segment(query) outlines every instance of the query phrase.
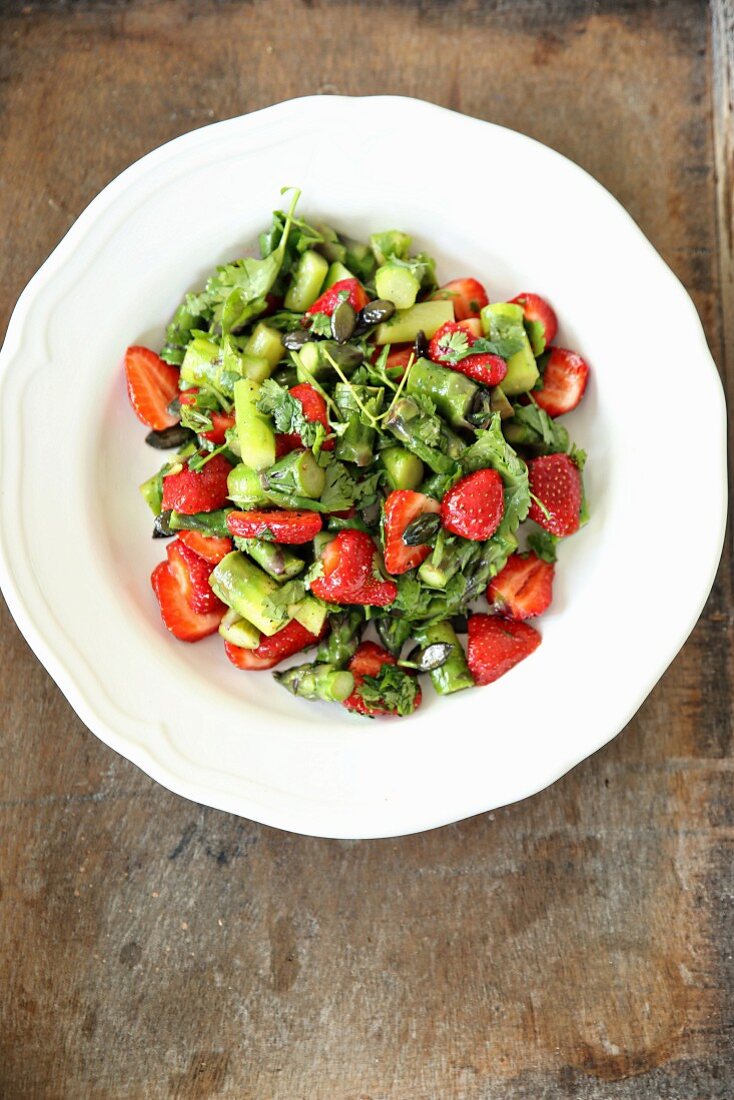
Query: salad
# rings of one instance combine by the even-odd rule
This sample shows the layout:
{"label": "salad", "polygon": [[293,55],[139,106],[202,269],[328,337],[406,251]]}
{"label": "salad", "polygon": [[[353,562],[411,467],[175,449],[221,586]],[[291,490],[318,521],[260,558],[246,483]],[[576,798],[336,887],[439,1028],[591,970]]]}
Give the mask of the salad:
{"label": "salad", "polygon": [[296,216],[297,191],[286,211],[277,211],[259,240],[260,258],[246,257],[217,267],[200,292],[187,294],[167,328],[161,353],[139,346],[128,347],[124,360],[129,398],[137,417],[150,429],[146,443],[174,453],[140,488],[154,515],[153,537],[171,540],[151,579],[165,627],[177,638],[190,644],[218,632],[227,658],[240,670],[267,670],[314,646],[303,663],[273,673],[280,686],[305,699],[331,701],[368,717],[411,715],[421,703],[423,673],[441,696],[493,682],[535,651],[542,637],[530,622],[551,604],[557,545],[586,522],[582,474],[586,454],[574,445],[559,418],[577,406],[585,391],[590,370],[579,354],[554,345],[558,324],[551,306],[537,294],[521,293],[510,301],[492,302],[475,278],[458,278],[439,287],[433,260],[400,231],[375,232],[365,243]]}

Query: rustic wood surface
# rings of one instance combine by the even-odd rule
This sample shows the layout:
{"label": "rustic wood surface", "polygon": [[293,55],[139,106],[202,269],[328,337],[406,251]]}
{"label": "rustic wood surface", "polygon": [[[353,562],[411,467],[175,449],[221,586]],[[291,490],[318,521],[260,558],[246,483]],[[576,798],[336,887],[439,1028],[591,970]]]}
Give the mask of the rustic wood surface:
{"label": "rustic wood surface", "polygon": [[[705,1100],[734,1096],[734,815],[732,743],[731,546],[713,593],[690,641],[629,727],[612,744],[532,800],[431,833],[387,842],[337,842],[295,837],[192,804],[166,792],[95,739],[72,712],[3,610],[0,637],[0,1095],[4,1098],[233,1098],[243,1100],[553,1100],[558,1097]],[[569,155],[597,176],[626,206],[693,294],[723,376],[734,367],[732,267],[731,7],[728,2],[613,3],[552,0],[357,3],[344,0],[19,4],[0,0],[0,333],[22,287],[90,199],[125,166],[152,147],[192,128],[302,93],[398,93],[418,96],[525,131]],[[662,532],[660,553],[678,554],[685,570],[685,540],[707,521],[701,516],[690,532]],[[406,164],[425,164],[448,151],[412,148],[406,135]],[[695,416],[695,394],[681,395],[682,411]]]}

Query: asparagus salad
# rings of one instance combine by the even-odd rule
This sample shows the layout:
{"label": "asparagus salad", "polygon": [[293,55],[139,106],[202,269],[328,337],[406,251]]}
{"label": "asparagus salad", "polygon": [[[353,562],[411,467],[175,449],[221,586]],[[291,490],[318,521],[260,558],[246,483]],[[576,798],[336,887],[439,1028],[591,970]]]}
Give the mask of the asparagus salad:
{"label": "asparagus salad", "polygon": [[441,696],[492,682],[534,651],[542,637],[528,622],[551,603],[557,544],[584,523],[586,509],[581,474],[586,454],[574,446],[559,419],[582,400],[589,368],[578,354],[554,345],[558,321],[548,302],[533,293],[490,304],[484,287],[475,278],[459,278],[438,287],[434,261],[400,231],[375,232],[365,243],[296,216],[297,191],[287,212],[277,211],[259,240],[260,258],[247,257],[218,267],[201,292],[187,294],[170,322],[161,354],[140,346],[129,347],[124,360],[133,411],[150,430],[146,443],[176,452],[140,489],[155,516],[153,537],[171,540],[151,579],[165,627],[181,641],[194,642],[218,631],[228,659],[241,670],[267,670],[309,648],[308,661],[273,674],[281,686],[303,699],[332,701],[365,716],[410,715],[420,705],[422,672]]}

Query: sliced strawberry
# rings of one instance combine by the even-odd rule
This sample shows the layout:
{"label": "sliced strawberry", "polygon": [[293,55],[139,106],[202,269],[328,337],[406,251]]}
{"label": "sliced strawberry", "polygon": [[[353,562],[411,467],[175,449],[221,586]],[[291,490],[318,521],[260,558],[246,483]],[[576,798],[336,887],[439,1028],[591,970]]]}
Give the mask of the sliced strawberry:
{"label": "sliced strawberry", "polygon": [[503,616],[517,621],[540,615],[551,605],[554,574],[554,566],[531,553],[512,555],[500,573],[491,581],[487,593],[487,599],[497,612]]}
{"label": "sliced strawberry", "polygon": [[204,614],[199,614],[193,610],[168,563],[164,561],[155,568],[151,576],[151,583],[159,605],[164,624],[171,633],[180,640],[193,643],[217,631],[225,610],[224,606]]}
{"label": "sliced strawberry", "polygon": [[354,309],[358,312],[368,303],[369,299],[365,290],[356,278],[347,278],[336,282],[315,301],[306,311],[306,317],[318,313],[323,313],[330,317],[341,300],[341,292],[347,291],[347,299]]}
{"label": "sliced strawberry", "polygon": [[237,646],[225,640],[225,652],[230,661],[238,668],[244,670],[263,670],[272,668],[284,660],[319,642],[328,631],[328,622],[317,636],[313,634],[294,619],[270,637],[262,635],[259,645],[252,650]]}
{"label": "sliced strawberry", "polygon": [[475,683],[480,686],[494,682],[535,650],[541,642],[541,635],[526,623],[502,619],[482,614],[477,614],[469,617],[468,628],[467,661]]}
{"label": "sliced strawberry", "polygon": [[[365,676],[378,677],[383,666],[396,664],[396,658],[376,643],[372,642],[362,642],[347,666],[355,678],[355,687],[353,692],[342,704],[350,711],[367,716],[396,716],[396,710],[367,703],[362,696],[360,690]],[[420,688],[416,683],[416,693],[414,703],[414,711],[420,704],[422,698]]]}
{"label": "sliced strawberry", "polygon": [[394,602],[398,594],[398,587],[393,581],[377,579],[371,575],[360,590],[348,600],[344,602],[366,606],[374,606],[383,607],[388,606]]}
{"label": "sliced strawberry", "polygon": [[232,539],[207,535],[202,532],[193,530],[181,530],[178,534],[179,541],[210,564],[215,565],[225,557],[233,548]]}
{"label": "sliced strawberry", "polygon": [[349,529],[341,532],[324,549],[321,556],[323,575],[314,579],[311,583],[311,591],[317,596],[329,602],[360,602],[351,598],[363,588],[373,573],[373,565],[376,549],[372,540],[366,532]]}
{"label": "sliced strawberry", "polygon": [[531,460],[528,464],[530,492],[538,500],[532,500],[528,516],[551,534],[561,537],[573,534],[579,527],[579,518],[582,499],[582,483],[578,468],[567,454],[552,454]]}
{"label": "sliced strawberry", "polygon": [[[289,390],[290,394],[300,402],[305,419],[310,422],[321,423],[327,432],[331,431],[328,416],[327,404],[322,395],[311,385],[306,382],[295,386]],[[284,437],[289,441],[290,449],[294,449],[305,446],[299,433],[290,433]],[[323,443],[322,450],[327,451],[334,450],[335,440],[331,439]]]}
{"label": "sliced strawberry", "polygon": [[441,517],[443,526],[452,533],[473,541],[484,541],[493,535],[500,523],[504,512],[503,482],[499,474],[493,469],[480,469],[463,477],[446,493],[441,504]]}
{"label": "sliced strawberry", "polygon": [[233,535],[243,538],[270,538],[277,543],[295,545],[310,542],[322,528],[322,519],[320,513],[309,511],[299,511],[273,510],[267,511],[232,512],[227,515],[227,526]]}
{"label": "sliced strawberry", "polygon": [[584,394],[588,380],[589,366],[581,356],[571,351],[557,347],[551,349],[543,374],[543,384],[541,389],[533,392],[533,396],[539,406],[554,418],[569,412],[577,406]]}
{"label": "sliced strawberry", "polygon": [[169,412],[167,406],[178,395],[179,370],[166,363],[153,350],[140,346],[132,346],[127,349],[124,362],[128,394],[131,405],[139,420],[144,424],[157,431],[171,427],[178,422],[178,418]]}
{"label": "sliced strawberry", "polygon": [[[405,372],[411,357],[415,358],[414,348],[414,344],[397,344],[392,346],[390,351],[386,359],[385,367],[387,371],[395,372],[389,376],[398,381]],[[377,359],[381,350],[382,349],[378,349]],[[400,374],[396,373],[399,369]]]}
{"label": "sliced strawberry", "polygon": [[440,513],[440,503],[423,494],[408,490],[398,490],[390,493],[385,502],[383,534],[385,567],[388,573],[399,575],[419,566],[431,552],[431,547],[427,545],[408,546],[403,540],[403,535],[407,527],[419,516],[426,513]]}
{"label": "sliced strawberry", "polygon": [[524,319],[529,329],[529,335],[534,354],[539,356],[547,346],[551,344],[558,331],[558,324],[555,312],[546,300],[535,294],[523,292],[511,300],[513,304],[519,305],[523,308]]}
{"label": "sliced strawberry", "polygon": [[467,277],[451,281],[438,289],[430,296],[432,300],[453,300],[455,320],[459,321],[479,316],[482,308],[488,304],[488,298],[484,287],[476,279]]}
{"label": "sliced strawberry", "polygon": [[217,445],[225,443],[226,431],[235,426],[235,414],[216,411],[209,411],[208,414],[212,422],[212,430],[201,433],[202,437]]}
{"label": "sliced strawberry", "polygon": [[283,457],[292,451],[301,447],[301,441],[299,435],[291,433],[276,433],[275,438],[275,453],[276,461]]}
{"label": "sliced strawberry", "polygon": [[163,476],[162,511],[174,510],[187,514],[212,511],[221,508],[227,500],[227,479],[232,467],[223,455],[215,455],[197,472],[190,470],[186,464],[180,472]]}
{"label": "sliced strawberry", "polygon": [[209,579],[213,566],[178,539],[167,545],[167,553],[169,568],[192,609],[200,615],[219,610],[222,615],[226,611],[226,607],[214,594],[209,584]]}
{"label": "sliced strawberry", "polygon": [[[467,327],[468,321],[460,322],[446,322],[437,331],[429,343],[429,356],[432,360],[488,386],[494,386],[502,382],[507,372],[507,363],[499,356],[489,353],[465,354],[463,358],[457,359],[457,347],[466,349],[472,347],[478,338]],[[457,342],[457,333],[460,338]]]}

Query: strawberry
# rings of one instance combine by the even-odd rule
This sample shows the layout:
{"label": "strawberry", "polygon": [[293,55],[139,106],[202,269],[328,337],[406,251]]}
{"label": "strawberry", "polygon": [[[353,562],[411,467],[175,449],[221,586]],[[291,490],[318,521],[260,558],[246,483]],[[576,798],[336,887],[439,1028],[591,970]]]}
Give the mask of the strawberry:
{"label": "strawberry", "polygon": [[321,556],[323,574],[311,582],[311,591],[317,596],[329,602],[348,602],[355,593],[363,587],[372,575],[375,546],[367,533],[353,529],[349,529],[339,533],[324,549]]}
{"label": "strawberry", "polygon": [[551,454],[533,459],[528,464],[530,493],[538,500],[532,500],[528,516],[551,534],[561,537],[573,534],[579,527],[579,516],[582,500],[582,483],[578,468],[567,454]]}
{"label": "strawberry", "polygon": [[319,513],[310,511],[299,511],[273,510],[266,511],[230,512],[227,516],[227,527],[233,535],[243,538],[269,538],[278,543],[295,545],[310,542],[322,528],[322,520]]}
{"label": "strawberry", "polygon": [[[350,711],[367,716],[396,716],[397,712],[393,707],[383,706],[367,702],[362,696],[360,689],[364,682],[364,676],[378,677],[383,666],[388,665],[396,665],[396,658],[376,643],[367,641],[360,644],[348,665],[355,679],[354,691],[342,704]],[[417,683],[413,705],[413,711],[419,706],[422,698],[420,688]]]}
{"label": "strawberry", "polygon": [[[387,371],[391,371],[390,377],[399,380],[403,375],[411,357],[415,358],[413,344],[397,344],[392,346],[390,351],[386,359],[385,367]],[[382,349],[378,347],[375,359],[379,358]],[[396,373],[399,369],[400,373]]]}
{"label": "strawberry", "polygon": [[192,514],[217,510],[223,506],[227,499],[227,478],[231,469],[229,462],[221,455],[215,455],[197,472],[193,471],[185,464],[180,472],[163,476],[162,511],[174,510],[187,514]]}
{"label": "strawberry", "polygon": [[354,309],[358,312],[368,303],[369,299],[363,287],[356,278],[348,278],[336,282],[317,299],[306,311],[305,316],[311,316],[317,313],[321,313],[331,316],[341,300],[340,295],[342,291],[347,291],[347,299]]}
{"label": "strawberry", "polygon": [[541,642],[541,637],[536,630],[525,623],[502,619],[482,614],[475,614],[469,618],[468,627],[467,662],[475,682],[479,687],[494,682],[535,650]]}
{"label": "strawberry", "polygon": [[533,392],[533,396],[538,405],[554,418],[569,412],[577,406],[583,396],[588,381],[589,367],[582,357],[575,353],[565,349],[555,347],[550,349],[550,355],[545,365],[542,388]]}
{"label": "strawberry", "polygon": [[[331,431],[328,416],[327,404],[322,395],[311,385],[307,383],[300,383],[289,390],[290,394],[300,402],[305,419],[311,422],[317,422],[322,424],[327,432]],[[289,441],[291,450],[304,446],[301,436],[297,433],[290,433],[284,437]],[[327,451],[334,450],[335,440],[331,439],[324,442],[321,449]]]}
{"label": "strawberry", "polygon": [[167,406],[178,394],[179,371],[174,367],[166,363],[150,349],[140,346],[132,346],[127,349],[124,362],[128,394],[131,405],[139,420],[144,424],[157,431],[171,427],[178,422],[178,418],[167,411]]}
{"label": "strawberry", "polygon": [[403,540],[403,534],[412,521],[424,513],[440,513],[440,504],[431,498],[420,493],[408,490],[398,490],[390,493],[384,504],[384,523],[383,530],[385,567],[388,573],[399,575],[419,566],[432,551],[429,545],[408,546]]}
{"label": "strawberry", "polygon": [[387,606],[397,598],[397,587],[394,582],[379,579],[375,571],[376,548],[369,535],[354,528],[341,531],[325,548],[321,557],[323,575],[314,579],[310,586],[314,595],[327,601],[350,605]]}
{"label": "strawberry", "polygon": [[480,469],[461,478],[445,495],[441,504],[441,516],[443,527],[452,533],[474,541],[484,541],[493,535],[500,523],[504,512],[503,482],[499,474],[493,469]]}
{"label": "strawberry", "polygon": [[168,563],[164,561],[155,568],[151,576],[151,581],[160,609],[164,624],[171,633],[180,640],[192,643],[217,631],[225,610],[224,605],[203,615],[193,610]]}
{"label": "strawberry", "polygon": [[507,363],[500,357],[490,353],[463,354],[474,345],[477,339],[466,327],[466,323],[449,322],[443,324],[434,335],[429,344],[429,356],[433,361],[466,375],[472,379],[488,386],[500,384],[507,372]]}
{"label": "strawberry", "polygon": [[216,565],[220,561],[233,549],[232,539],[208,535],[202,532],[193,530],[181,530],[178,534],[178,540],[195,553],[212,565]]}
{"label": "strawberry", "polygon": [[244,670],[260,670],[271,669],[284,660],[319,642],[328,630],[328,622],[317,636],[313,634],[295,620],[291,621],[270,637],[263,635],[257,647],[252,650],[237,646],[225,640],[225,652],[230,661],[238,668]]}
{"label": "strawberry", "polygon": [[[235,414],[206,409],[205,413],[212,422],[212,427],[209,431],[197,433],[217,446],[225,442],[225,432],[235,425]],[[179,394],[179,404],[191,406],[195,405],[199,391],[198,387],[191,387],[185,391]]]}
{"label": "strawberry", "polygon": [[488,299],[485,289],[476,279],[468,277],[451,281],[438,289],[429,297],[433,300],[452,300],[454,305],[455,320],[460,321],[479,316],[482,308],[488,304]]}
{"label": "strawberry", "polygon": [[223,614],[226,609],[224,605],[214,594],[209,584],[209,579],[213,566],[179,540],[177,539],[168,545],[167,550],[169,569],[192,609],[199,614],[205,614],[218,610]]}
{"label": "strawberry", "polygon": [[276,433],[275,438],[275,453],[276,461],[288,454],[293,450],[300,448],[301,444],[299,435],[291,433]]}
{"label": "strawberry", "polygon": [[544,351],[546,346],[550,345],[557,334],[558,324],[555,312],[546,300],[535,294],[523,292],[510,301],[522,307],[525,321],[529,330],[529,336],[534,354],[539,355]]}
{"label": "strawberry", "polygon": [[552,599],[552,589],[554,574],[554,566],[542,560],[532,553],[511,555],[502,571],[491,582],[487,591],[487,599],[497,612],[503,616],[519,621],[539,615],[550,606]]}

